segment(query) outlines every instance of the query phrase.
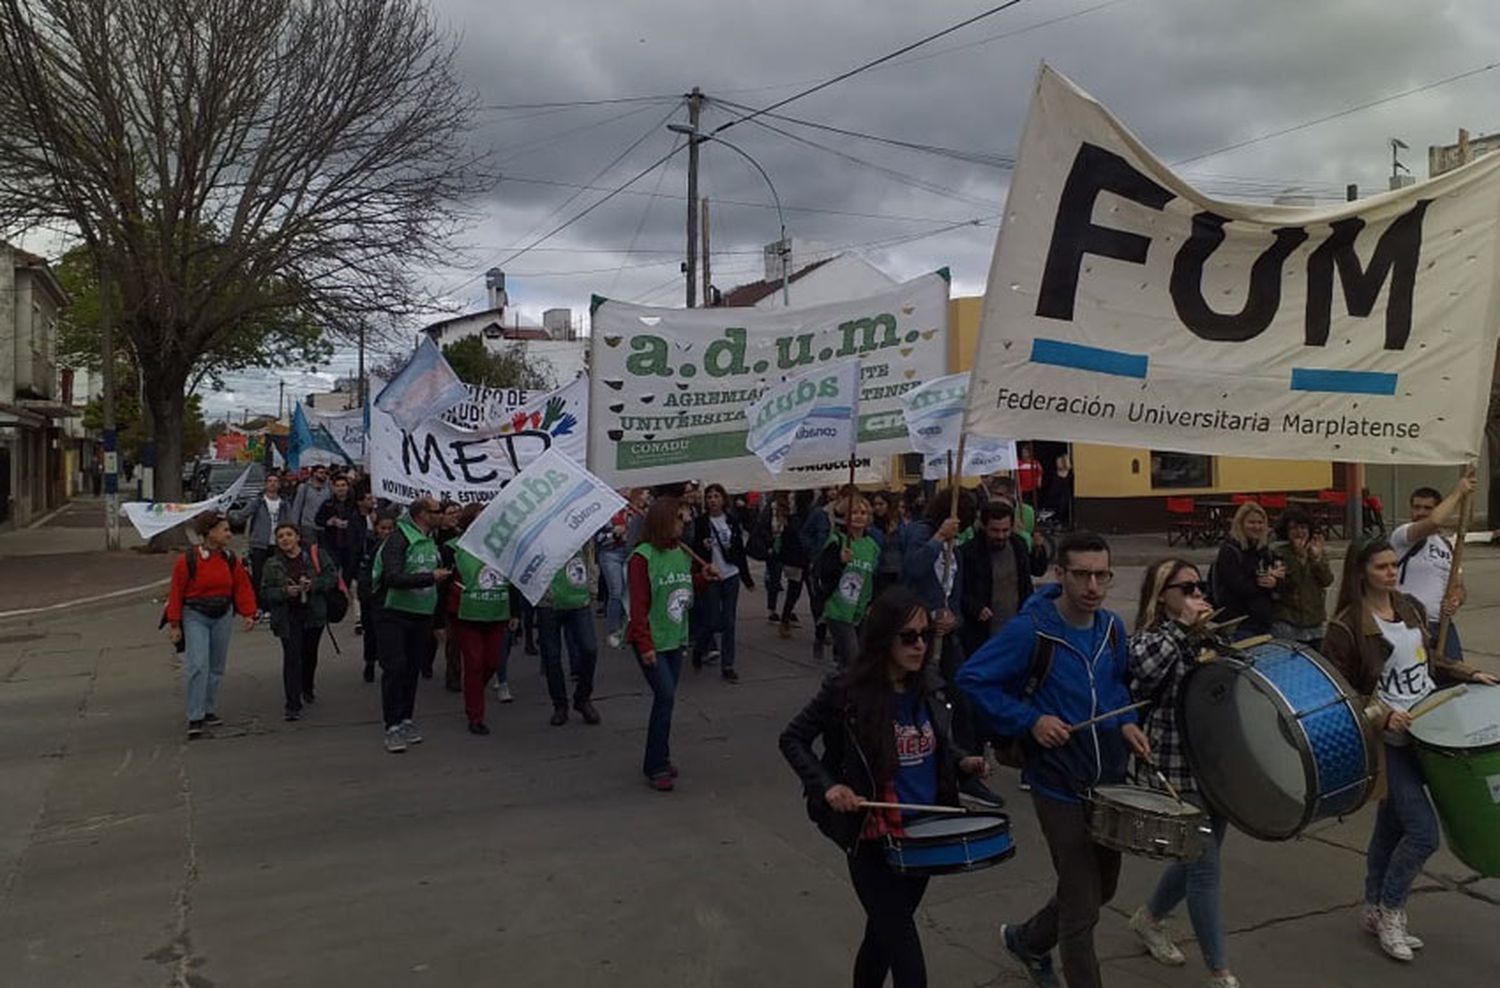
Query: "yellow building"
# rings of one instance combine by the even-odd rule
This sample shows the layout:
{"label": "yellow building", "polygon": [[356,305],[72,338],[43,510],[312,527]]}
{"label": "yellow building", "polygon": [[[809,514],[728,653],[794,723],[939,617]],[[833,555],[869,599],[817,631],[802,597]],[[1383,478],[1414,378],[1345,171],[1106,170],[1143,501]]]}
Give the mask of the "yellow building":
{"label": "yellow building", "polygon": [[[1334,468],[1330,462],[1258,459],[1173,453],[1140,448],[1039,442],[1036,451],[1049,477],[1053,473],[1056,456],[1070,452],[1073,466],[1076,524],[1104,531],[1159,531],[1165,529],[1165,496],[1215,497],[1243,493],[1314,492],[1334,485]],[[950,303],[949,363],[954,372],[971,369],[977,342],[984,298],[978,296],[953,299]]]}

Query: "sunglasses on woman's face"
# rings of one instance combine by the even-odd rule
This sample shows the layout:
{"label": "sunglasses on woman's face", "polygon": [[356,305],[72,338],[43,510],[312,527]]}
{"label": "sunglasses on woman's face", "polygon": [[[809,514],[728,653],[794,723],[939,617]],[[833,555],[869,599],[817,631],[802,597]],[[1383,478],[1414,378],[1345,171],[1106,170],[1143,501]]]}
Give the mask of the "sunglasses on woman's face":
{"label": "sunglasses on woman's face", "polygon": [[913,647],[920,641],[928,645],[932,644],[936,633],[931,627],[919,631],[911,628],[903,628],[898,634],[898,638],[902,645],[909,647]]}
{"label": "sunglasses on woman's face", "polygon": [[1210,583],[1203,581],[1184,581],[1165,585],[1164,590],[1178,589],[1185,595],[1191,595],[1195,594],[1203,596],[1207,596],[1210,591]]}

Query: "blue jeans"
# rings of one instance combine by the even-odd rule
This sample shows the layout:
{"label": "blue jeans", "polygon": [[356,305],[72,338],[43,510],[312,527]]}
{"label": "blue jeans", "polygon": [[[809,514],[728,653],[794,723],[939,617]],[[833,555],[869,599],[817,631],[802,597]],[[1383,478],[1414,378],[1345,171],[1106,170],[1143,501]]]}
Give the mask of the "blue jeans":
{"label": "blue jeans", "polygon": [[1411,888],[1425,862],[1439,847],[1438,820],[1426,793],[1417,757],[1411,745],[1398,746],[1385,744],[1387,795],[1379,804],[1375,827],[1368,847],[1365,902],[1395,909],[1403,908]]}
{"label": "blue jeans", "polygon": [[568,704],[567,682],[562,669],[561,655],[565,639],[570,661],[570,671],[575,682],[574,703],[581,704],[591,698],[597,661],[597,638],[589,606],[564,610],[547,607],[537,609],[539,647],[550,696],[555,707]]}
{"label": "blue jeans", "polygon": [[637,652],[637,661],[653,693],[653,702],[649,717],[643,767],[644,774],[651,779],[668,773],[670,766],[670,734],[677,684],[680,678],[682,658],[682,648],[664,651],[656,651],[656,663],[652,666],[644,665]]}
{"label": "blue jeans", "polygon": [[[1147,909],[1153,919],[1163,919],[1186,898],[1189,917],[1206,966],[1211,971],[1228,969],[1226,937],[1222,915],[1220,890],[1221,862],[1220,850],[1227,831],[1227,820],[1209,810],[1206,819],[1212,831],[1212,840],[1208,842],[1203,854],[1196,860],[1175,862],[1166,869],[1147,903]],[[1205,808],[1203,801],[1194,794],[1185,794],[1184,798],[1201,808]]]}
{"label": "blue jeans", "polygon": [[605,616],[606,632],[610,634],[618,633],[623,629],[626,615],[627,589],[627,567],[629,554],[624,548],[603,550],[598,555],[598,563],[606,583],[607,593]]}
{"label": "blue jeans", "polygon": [[696,596],[702,612],[695,612],[692,619],[698,623],[694,627],[693,659],[700,660],[713,646],[713,635],[718,632],[721,672],[733,671],[735,663],[735,635],[740,579],[737,575],[731,578],[714,581]]}
{"label": "blue jeans", "polygon": [[227,663],[227,656],[235,615],[232,609],[218,618],[210,618],[199,612],[185,606],[182,613],[182,628],[184,643],[184,666],[186,674],[186,697],[187,717],[189,721],[202,720],[209,713],[216,713],[217,694]]}

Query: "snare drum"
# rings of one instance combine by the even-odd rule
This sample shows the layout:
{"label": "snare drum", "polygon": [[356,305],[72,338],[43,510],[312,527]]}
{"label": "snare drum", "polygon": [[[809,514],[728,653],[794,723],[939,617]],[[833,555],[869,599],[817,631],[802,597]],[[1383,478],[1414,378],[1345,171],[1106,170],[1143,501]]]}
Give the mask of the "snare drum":
{"label": "snare drum", "polygon": [[1423,774],[1453,854],[1463,863],[1486,877],[1500,877],[1500,687],[1469,685],[1465,694],[1425,714],[1421,711],[1445,694],[1439,692],[1412,711],[1419,715],[1409,730]]}
{"label": "snare drum", "polygon": [[885,853],[888,864],[893,871],[914,875],[936,875],[978,870],[992,866],[1013,856],[1015,849],[1011,836],[1008,815],[997,812],[972,812],[962,815],[940,815],[918,818],[905,824],[903,836],[886,838]]}
{"label": "snare drum", "polygon": [[1161,859],[1192,860],[1201,856],[1212,833],[1199,807],[1178,801],[1166,793],[1137,786],[1113,785],[1094,788],[1087,800],[1089,829],[1095,843],[1126,853]]}
{"label": "snare drum", "polygon": [[1372,791],[1377,771],[1377,747],[1361,715],[1359,700],[1336,669],[1309,648],[1294,642],[1272,641],[1243,651],[1246,658],[1223,656],[1189,671],[1180,692],[1178,715],[1192,772],[1208,803],[1243,832],[1262,840],[1284,840],[1296,836],[1315,820],[1351,813],[1360,807]]}

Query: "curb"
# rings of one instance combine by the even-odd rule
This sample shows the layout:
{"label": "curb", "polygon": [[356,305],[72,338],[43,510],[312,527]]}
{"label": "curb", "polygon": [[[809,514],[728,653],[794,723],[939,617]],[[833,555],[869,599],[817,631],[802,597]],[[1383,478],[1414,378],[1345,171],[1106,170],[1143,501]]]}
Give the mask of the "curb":
{"label": "curb", "polygon": [[170,578],[164,578],[149,583],[121,589],[102,594],[41,606],[0,612],[0,622],[44,614],[56,611],[118,601],[135,596],[149,593],[170,584]]}

